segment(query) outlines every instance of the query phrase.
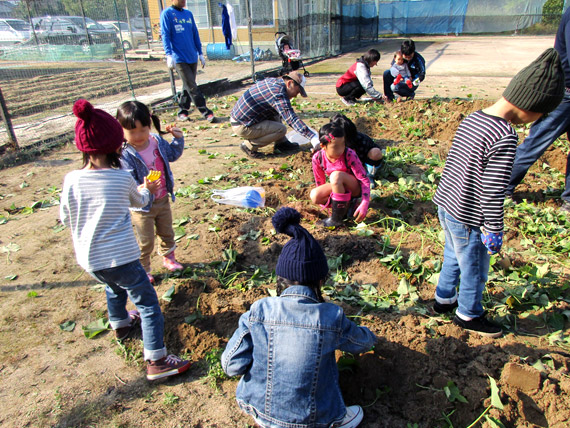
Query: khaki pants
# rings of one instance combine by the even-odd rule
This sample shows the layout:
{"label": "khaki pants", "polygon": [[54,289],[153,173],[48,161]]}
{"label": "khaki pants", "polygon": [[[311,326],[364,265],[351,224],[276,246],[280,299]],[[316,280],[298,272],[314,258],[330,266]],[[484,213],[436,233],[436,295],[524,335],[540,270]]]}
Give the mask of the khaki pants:
{"label": "khaki pants", "polygon": [[172,213],[170,207],[169,195],[154,201],[149,212],[135,211],[131,211],[132,222],[135,229],[135,233],[140,247],[141,253],[140,261],[146,272],[150,272],[150,258],[154,248],[155,236],[155,226],[156,228],[156,234],[159,239],[159,247],[158,254],[164,256],[173,251],[176,247],[174,239],[174,232],[172,224]]}
{"label": "khaki pants", "polygon": [[281,123],[279,117],[276,117],[275,120],[266,120],[249,127],[246,127],[242,125],[232,126],[233,131],[239,136],[247,140],[244,144],[251,150],[255,151],[260,148],[275,142],[279,142],[284,139],[287,131],[287,126]]}

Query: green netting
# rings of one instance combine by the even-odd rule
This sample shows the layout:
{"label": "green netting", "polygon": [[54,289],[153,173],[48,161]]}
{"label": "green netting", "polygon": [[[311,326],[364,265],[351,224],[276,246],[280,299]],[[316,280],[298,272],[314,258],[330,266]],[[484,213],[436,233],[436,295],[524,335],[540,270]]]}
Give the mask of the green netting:
{"label": "green netting", "polygon": [[97,45],[86,46],[70,45],[50,45],[28,46],[17,46],[0,48],[0,60],[17,61],[50,61],[54,62],[65,61],[74,61],[103,60],[112,58],[115,54],[115,47],[111,44],[101,44]]}

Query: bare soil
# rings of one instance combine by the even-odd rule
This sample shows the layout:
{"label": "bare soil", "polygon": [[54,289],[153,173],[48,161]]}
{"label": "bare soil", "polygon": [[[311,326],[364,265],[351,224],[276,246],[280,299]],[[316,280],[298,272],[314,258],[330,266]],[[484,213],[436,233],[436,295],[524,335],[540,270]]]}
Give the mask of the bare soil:
{"label": "bare soil", "polygon": [[[0,424],[6,427],[253,427],[251,419],[241,414],[233,398],[237,380],[208,377],[206,355],[215,348],[222,349],[237,326],[238,317],[256,300],[268,295],[271,282],[249,287],[246,281],[259,267],[271,272],[287,237],[273,234],[270,218],[273,210],[287,204],[301,211],[305,225],[321,243],[328,257],[350,256],[344,267],[353,285],[372,284],[380,293],[395,293],[401,278],[379,262],[381,223],[374,225],[374,236],[358,236],[354,230],[324,231],[313,224],[325,214],[309,203],[308,195],[313,182],[309,153],[303,152],[287,157],[267,151],[267,157],[254,162],[243,158],[227,120],[234,100],[230,97],[210,100],[222,122],[211,126],[193,114],[193,121],[185,124],[187,148],[181,159],[172,164],[177,189],[196,185],[197,198],[179,197],[173,207],[175,221],[185,219],[185,236],[179,242],[177,257],[188,269],[184,277],[166,274],[157,255],[152,259],[159,297],[175,285],[173,300],[161,302],[166,324],[166,343],[171,352],[185,355],[195,363],[186,374],[157,383],[146,382],[139,338],[127,340],[125,354],[107,332],[91,340],[84,338],[81,327],[107,314],[104,292],[77,266],[68,230],[59,228],[57,204],[26,210],[38,201],[51,201],[68,171],[80,167],[80,155],[72,144],[26,164],[5,169],[0,187],[0,214],[9,220],[0,226],[0,248],[16,243],[20,250],[3,252],[0,292],[0,396],[4,404]],[[487,413],[507,427],[568,427],[570,423],[570,353],[545,341],[542,330],[528,334],[523,329],[494,340],[466,333],[448,321],[432,317],[429,312],[393,307],[383,311],[363,311],[359,305],[336,302],[375,332],[381,340],[373,351],[356,357],[351,369],[341,371],[341,384],[346,403],[366,406],[362,427],[447,427],[446,417],[457,427],[468,427],[490,406],[489,376],[497,380],[504,411],[492,407]],[[377,107],[379,117],[371,120],[366,113],[370,105],[362,104],[345,113],[384,148],[392,146],[411,147],[428,155],[445,157],[460,120],[472,111],[490,104],[489,100],[442,99],[435,98]],[[249,212],[226,205],[219,205],[207,198],[208,190],[247,184],[262,185],[267,193],[266,208]],[[298,101],[300,114],[314,129],[325,123],[332,114],[344,108],[331,93],[319,94],[316,87],[310,99]],[[245,271],[230,288],[224,287],[216,273],[216,262],[223,262],[223,251],[231,248],[238,253],[232,272]],[[427,223],[439,230],[434,204],[419,201],[403,215],[408,224]],[[420,238],[411,234],[401,248],[407,253],[414,251],[428,259],[442,259],[442,247],[424,244]],[[427,281],[416,283],[420,297],[416,307],[430,308],[435,286]],[[372,202],[368,222],[378,221],[392,213],[383,197]],[[450,402],[442,389],[453,380],[468,403]],[[535,201],[555,206],[558,202],[540,196],[548,184],[534,181],[530,180]],[[554,168],[564,169],[564,154],[555,148],[542,159]],[[530,365],[548,354],[553,362],[542,374]],[[59,325],[67,320],[77,323],[74,332],[61,331]],[[279,171],[287,163],[281,179],[264,175],[269,170]],[[553,312],[568,309],[563,301],[553,303]],[[499,297],[500,286],[491,284],[488,292]],[[506,245],[517,247],[519,237],[513,235]],[[401,118],[414,118],[415,126],[403,125]],[[492,427],[484,417],[476,426]],[[255,231],[257,239],[239,238]],[[162,119],[170,121],[172,112],[166,112]],[[421,137],[409,129],[422,128]],[[316,103],[328,106],[315,111]]]}

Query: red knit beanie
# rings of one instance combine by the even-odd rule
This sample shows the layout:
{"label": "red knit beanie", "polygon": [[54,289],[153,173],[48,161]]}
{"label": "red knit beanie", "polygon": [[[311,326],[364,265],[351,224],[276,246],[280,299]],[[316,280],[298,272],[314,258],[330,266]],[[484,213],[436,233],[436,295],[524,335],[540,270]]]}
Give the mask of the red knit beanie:
{"label": "red knit beanie", "polygon": [[75,140],[77,148],[82,152],[98,154],[106,154],[116,152],[122,144],[124,139],[123,129],[119,122],[109,114],[102,110],[96,109],[86,99],[78,99],[73,106],[73,112],[78,118],[75,127]]}

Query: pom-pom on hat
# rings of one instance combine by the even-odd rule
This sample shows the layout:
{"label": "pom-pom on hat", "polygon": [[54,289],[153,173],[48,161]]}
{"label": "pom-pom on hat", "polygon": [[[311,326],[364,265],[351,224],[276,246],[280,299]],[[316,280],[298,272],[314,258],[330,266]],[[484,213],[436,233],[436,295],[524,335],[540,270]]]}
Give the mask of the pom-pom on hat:
{"label": "pom-pom on hat", "polygon": [[565,91],[565,84],[564,73],[558,52],[553,48],[549,48],[542,53],[539,57],[526,67],[519,71],[513,78],[503,93],[503,97],[509,102],[519,108],[527,111],[546,114],[556,109],[559,104],[563,99]]}
{"label": "pom-pom on hat", "polygon": [[311,282],[317,282],[327,277],[328,270],[328,266],[326,257],[320,245],[308,231],[300,225],[301,214],[293,208],[283,207],[276,212],[272,219],[272,223],[278,233],[283,233],[293,237],[284,246],[278,259],[275,271],[277,275],[292,281],[296,281],[302,285]]}
{"label": "pom-pom on hat", "polygon": [[78,99],[73,106],[73,113],[78,119],[75,125],[75,140],[77,148],[82,152],[97,154],[106,154],[116,152],[123,143],[124,136],[122,127],[118,121],[109,114],[104,111],[99,109],[95,109],[91,103],[84,99]]}

